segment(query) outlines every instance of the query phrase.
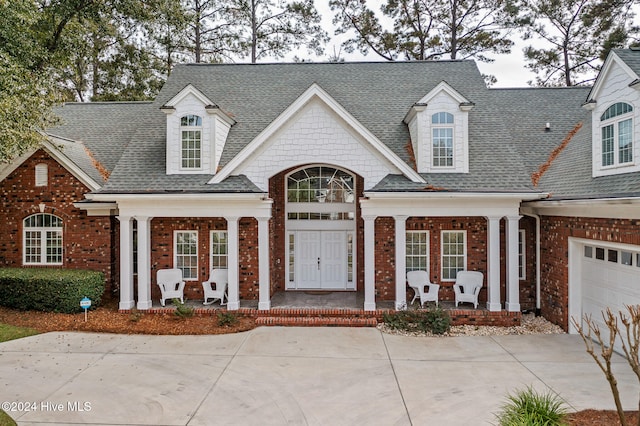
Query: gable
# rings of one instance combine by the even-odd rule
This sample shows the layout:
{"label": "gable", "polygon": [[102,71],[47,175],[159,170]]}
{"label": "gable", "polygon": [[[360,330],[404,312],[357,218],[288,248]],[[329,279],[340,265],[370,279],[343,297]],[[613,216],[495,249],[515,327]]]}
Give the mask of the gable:
{"label": "gable", "polygon": [[215,176],[209,183],[218,183],[232,175],[244,174],[259,187],[266,191],[268,187],[268,178],[286,168],[310,163],[321,163],[330,164],[351,170],[365,177],[365,187],[372,187],[389,173],[406,175],[413,182],[424,182],[422,178],[323,90],[316,84],[314,84],[294,102]]}
{"label": "gable", "polygon": [[51,142],[44,140],[40,148],[31,149],[21,156],[15,159],[11,163],[3,164],[0,168],[0,181],[5,179],[26,162],[31,159],[33,155],[41,149],[43,150],[56,162],[90,190],[98,190],[102,185],[106,179],[106,173],[100,165],[92,156],[83,144],[53,136],[49,136]]}

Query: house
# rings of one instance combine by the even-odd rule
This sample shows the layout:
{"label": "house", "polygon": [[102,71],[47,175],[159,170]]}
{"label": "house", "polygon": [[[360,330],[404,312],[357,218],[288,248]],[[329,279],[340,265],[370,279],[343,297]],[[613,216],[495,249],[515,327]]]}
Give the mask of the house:
{"label": "house", "polygon": [[571,317],[640,300],[640,49],[613,50],[593,88],[488,89],[473,61],[369,63],[226,64],[177,66],[154,102],[69,103],[58,109],[64,123],[48,131],[48,142],[0,169],[1,217],[0,265],[84,268],[104,271],[110,291],[118,296],[120,309],[149,309],[160,296],[154,278],[158,269],[180,267],[187,282],[186,297],[197,300],[212,268],[229,269],[228,310],[238,310],[248,301],[257,301],[258,310],[269,310],[275,293],[305,290],[360,292],[364,297],[363,310],[374,311],[381,301],[392,301],[398,310],[407,305],[406,271],[428,270],[431,281],[441,284],[440,299],[453,299],[452,285],[459,270],[480,270],[486,279],[479,301],[489,312],[535,310],[569,330]]}

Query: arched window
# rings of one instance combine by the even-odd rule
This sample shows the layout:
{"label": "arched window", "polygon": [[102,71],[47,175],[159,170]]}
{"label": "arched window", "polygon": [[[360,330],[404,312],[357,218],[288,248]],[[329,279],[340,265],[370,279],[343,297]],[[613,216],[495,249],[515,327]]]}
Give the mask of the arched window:
{"label": "arched window", "polygon": [[633,111],[633,107],[629,104],[622,102],[618,102],[607,108],[600,118],[601,126],[602,167],[620,165],[633,162],[633,125],[632,121]]}
{"label": "arched window", "polygon": [[454,117],[451,113],[445,112],[439,112],[432,115],[431,123],[432,125],[432,163],[433,167],[453,167],[454,139],[453,129]]}
{"label": "arched window", "polygon": [[354,179],[352,175],[342,170],[324,166],[317,166],[300,170],[289,175],[287,182],[288,184],[288,202],[301,202],[306,203],[310,202],[333,203],[354,203],[355,199],[354,194]]}
{"label": "arched window", "polygon": [[32,215],[24,219],[23,242],[23,261],[25,265],[61,265],[63,262],[63,220],[55,215],[41,213]]}
{"label": "arched window", "polygon": [[[327,166],[313,166],[296,171],[287,176],[287,207],[289,220],[353,220],[355,216],[355,177],[348,172]],[[321,207],[318,203],[326,204]],[[314,205],[308,203],[316,203]]]}
{"label": "arched window", "polygon": [[202,117],[195,115],[186,115],[181,118],[181,169],[200,169],[202,166]]}

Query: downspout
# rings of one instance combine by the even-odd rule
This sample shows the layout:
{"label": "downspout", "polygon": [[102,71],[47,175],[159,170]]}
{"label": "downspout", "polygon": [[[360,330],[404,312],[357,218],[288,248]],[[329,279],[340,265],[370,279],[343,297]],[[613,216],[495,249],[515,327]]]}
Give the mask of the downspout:
{"label": "downspout", "polygon": [[541,225],[540,216],[534,213],[530,213],[522,212],[523,215],[535,218],[536,224],[536,232],[535,230],[536,238],[536,303],[535,316],[541,316],[541,269],[540,260],[541,242],[540,244]]}

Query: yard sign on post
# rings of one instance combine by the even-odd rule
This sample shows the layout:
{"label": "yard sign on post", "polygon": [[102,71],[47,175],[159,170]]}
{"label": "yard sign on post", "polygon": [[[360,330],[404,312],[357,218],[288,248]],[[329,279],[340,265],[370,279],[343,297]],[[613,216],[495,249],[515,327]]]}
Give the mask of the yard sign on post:
{"label": "yard sign on post", "polygon": [[88,307],[89,309],[91,305],[91,301],[88,297],[84,297],[80,302],[80,307],[84,309],[85,319],[85,323],[87,320],[87,313]]}

